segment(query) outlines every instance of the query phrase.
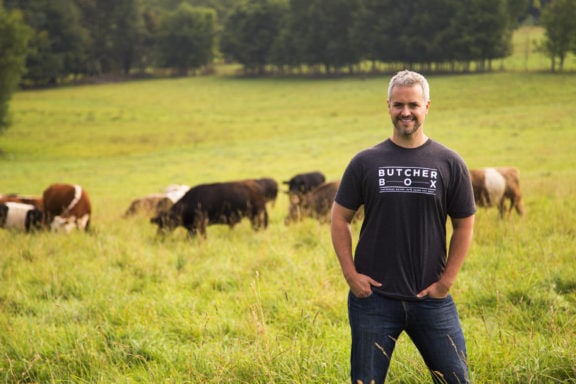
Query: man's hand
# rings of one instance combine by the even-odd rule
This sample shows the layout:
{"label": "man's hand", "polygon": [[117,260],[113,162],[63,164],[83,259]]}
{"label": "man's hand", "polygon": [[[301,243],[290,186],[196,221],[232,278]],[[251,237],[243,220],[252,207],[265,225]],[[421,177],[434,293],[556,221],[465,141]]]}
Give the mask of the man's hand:
{"label": "man's hand", "polygon": [[419,293],[418,293],[417,297],[420,298],[428,297],[432,298],[441,299],[447,297],[449,292],[450,287],[444,284],[440,281],[437,281],[426,288]]}
{"label": "man's hand", "polygon": [[356,297],[361,298],[366,298],[372,294],[372,286],[380,287],[382,284],[366,275],[358,273],[355,273],[350,276],[346,276],[346,280],[352,292]]}

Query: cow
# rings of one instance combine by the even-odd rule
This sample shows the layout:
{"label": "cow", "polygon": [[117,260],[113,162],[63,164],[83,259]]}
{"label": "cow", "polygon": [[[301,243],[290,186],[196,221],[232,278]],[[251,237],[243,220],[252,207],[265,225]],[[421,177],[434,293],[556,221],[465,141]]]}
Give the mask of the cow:
{"label": "cow", "polygon": [[131,203],[128,209],[127,209],[122,217],[127,218],[139,214],[151,217],[158,216],[160,213],[168,211],[175,202],[164,194],[151,194],[140,198],[134,199]]}
{"label": "cow", "polygon": [[266,202],[271,204],[273,207],[277,198],[279,188],[277,182],[273,178],[266,177],[253,180],[262,188]]}
{"label": "cow", "polygon": [[163,192],[164,196],[168,197],[173,203],[176,203],[190,188],[190,186],[186,185],[175,184],[171,184],[166,187]]}
{"label": "cow", "polygon": [[285,219],[286,226],[292,222],[302,221],[306,217],[318,219],[317,220],[322,223],[330,222],[330,215],[331,207],[340,183],[338,179],[338,181],[327,182],[323,183],[310,191],[304,193],[298,192],[289,192],[289,199],[290,204],[288,216]]}
{"label": "cow", "polygon": [[38,196],[27,195],[23,195],[12,193],[10,194],[0,195],[0,203],[12,202],[16,202],[20,203],[33,205],[37,209],[41,211],[43,210],[43,201],[42,197]]}
{"label": "cow", "polygon": [[206,184],[201,184],[191,188],[182,198],[171,207],[169,211],[161,214],[151,219],[151,223],[158,225],[158,233],[162,234],[173,230],[179,226],[185,227],[192,238],[199,233],[203,238],[207,237],[206,230],[207,226],[215,224],[224,224],[232,228],[245,217],[249,218],[253,229],[258,230],[268,227],[268,214],[266,208],[266,200],[260,186],[253,180],[236,181]]}
{"label": "cow", "polygon": [[144,215],[148,217],[153,217],[157,216],[162,212],[169,210],[171,206],[181,198],[190,188],[188,185],[172,184],[165,187],[162,193],[153,193],[133,200],[123,216],[125,218],[140,214]]}
{"label": "cow", "polygon": [[320,185],[326,181],[325,175],[317,170],[313,172],[303,173],[295,175],[291,179],[287,181],[283,181],[283,184],[288,184],[288,193],[305,193]]}
{"label": "cow", "polygon": [[62,231],[68,233],[75,228],[86,231],[88,231],[92,212],[90,200],[88,194],[81,186],[69,184],[55,183],[46,188],[43,193],[44,211],[44,226],[49,228],[53,231]]}
{"label": "cow", "polygon": [[[500,216],[502,219],[514,209],[518,215],[522,216],[524,211],[519,179],[519,170],[514,167],[486,167],[488,168],[470,169],[470,172],[474,194],[475,201],[478,206],[487,208],[492,207],[498,207]],[[509,200],[509,205],[506,204]]]}
{"label": "cow", "polygon": [[[299,193],[297,192],[289,193],[289,212],[285,220],[285,224],[288,225],[293,222],[301,221],[305,218],[312,218],[317,220],[321,223],[327,223],[331,221],[331,208],[339,186],[340,180],[323,183],[307,193]],[[354,216],[354,221],[361,220],[364,215],[363,205]]]}
{"label": "cow", "polygon": [[0,203],[0,227],[7,228],[13,228],[30,232],[33,230],[37,230],[41,229],[43,215],[42,211],[32,205],[18,202],[6,202],[4,203]]}

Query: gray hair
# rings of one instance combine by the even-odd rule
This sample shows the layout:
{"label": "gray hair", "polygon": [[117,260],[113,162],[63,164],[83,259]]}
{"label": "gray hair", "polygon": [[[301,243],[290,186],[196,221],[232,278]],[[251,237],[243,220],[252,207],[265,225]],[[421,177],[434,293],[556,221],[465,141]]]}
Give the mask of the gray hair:
{"label": "gray hair", "polygon": [[416,85],[420,85],[423,91],[424,96],[426,101],[430,101],[430,88],[428,82],[424,76],[416,72],[407,70],[404,70],[399,72],[391,78],[388,89],[388,101],[391,97],[392,89],[397,86],[402,87],[411,87]]}

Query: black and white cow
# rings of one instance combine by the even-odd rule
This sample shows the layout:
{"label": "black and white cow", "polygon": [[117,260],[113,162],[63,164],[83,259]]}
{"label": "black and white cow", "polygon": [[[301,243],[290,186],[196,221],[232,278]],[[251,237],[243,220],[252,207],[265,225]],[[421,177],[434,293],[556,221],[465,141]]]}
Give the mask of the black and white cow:
{"label": "black and white cow", "polygon": [[12,228],[29,232],[33,230],[40,229],[42,226],[43,214],[41,210],[30,204],[15,202],[6,202],[4,203],[0,203],[0,227],[7,228]]}

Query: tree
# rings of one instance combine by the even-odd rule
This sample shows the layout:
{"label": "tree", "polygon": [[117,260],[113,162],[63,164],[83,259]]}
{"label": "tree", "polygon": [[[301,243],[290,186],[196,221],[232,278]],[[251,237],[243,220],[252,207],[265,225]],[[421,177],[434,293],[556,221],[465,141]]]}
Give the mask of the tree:
{"label": "tree", "polygon": [[27,51],[28,43],[32,33],[31,29],[24,23],[21,12],[14,10],[9,12],[5,10],[2,1],[0,0],[0,133],[4,131],[10,125],[9,110],[9,103],[13,93],[17,88],[21,77],[25,70],[24,64]]}
{"label": "tree", "polygon": [[141,48],[144,38],[144,27],[139,0],[74,0],[82,12],[83,25],[89,32],[90,41],[88,53],[88,71],[92,74],[97,74],[117,72],[129,73],[134,63],[140,61],[143,54]]}
{"label": "tree", "polygon": [[158,53],[158,63],[160,67],[169,68],[177,68],[181,74],[186,74],[189,68],[195,70],[212,63],[216,44],[217,20],[215,11],[207,8],[195,8],[183,2],[175,11],[167,12],[160,20],[156,37]]}
{"label": "tree", "polygon": [[556,72],[556,59],[558,59],[558,70],[562,71],[565,58],[568,52],[576,47],[576,2],[573,0],[554,0],[543,9],[541,16],[541,23],[545,29],[545,36],[538,48],[550,58],[552,72]]}
{"label": "tree", "polygon": [[433,62],[441,62],[447,59],[444,48],[446,43],[445,35],[448,25],[446,21],[454,18],[458,11],[457,3],[452,0],[438,0],[434,1],[424,0],[416,0],[404,3],[405,8],[401,10],[401,14],[396,16],[394,20],[399,20],[402,22],[396,25],[400,35],[401,49],[402,55],[400,58],[409,65],[413,63],[419,63],[425,65],[429,71]]}
{"label": "tree", "polygon": [[359,63],[361,53],[359,42],[359,35],[355,30],[355,21],[362,9],[360,0],[290,0],[290,9],[294,21],[291,32],[302,49],[303,62],[310,66],[323,66],[327,74],[347,66],[351,71],[352,65]]}
{"label": "tree", "polygon": [[85,59],[85,49],[87,37],[87,31],[81,27],[79,10],[73,0],[24,0],[18,1],[10,0],[5,3],[10,8],[18,7],[23,13],[24,21],[35,31],[30,41],[30,50],[26,60],[27,71],[23,80],[26,84],[37,85],[57,84],[58,80],[67,76],[72,73],[82,73]]}
{"label": "tree", "polygon": [[235,9],[225,23],[221,41],[221,50],[225,57],[235,60],[242,64],[246,72],[264,74],[266,65],[271,63],[272,53],[275,41],[279,38],[283,21],[287,14],[288,10],[286,2],[281,0],[251,0]]}
{"label": "tree", "polygon": [[506,1],[502,0],[472,0],[468,11],[471,13],[472,19],[469,26],[473,37],[473,44],[480,56],[473,58],[478,61],[480,70],[491,69],[491,63],[493,59],[505,57],[510,54],[513,23],[509,15]]}

